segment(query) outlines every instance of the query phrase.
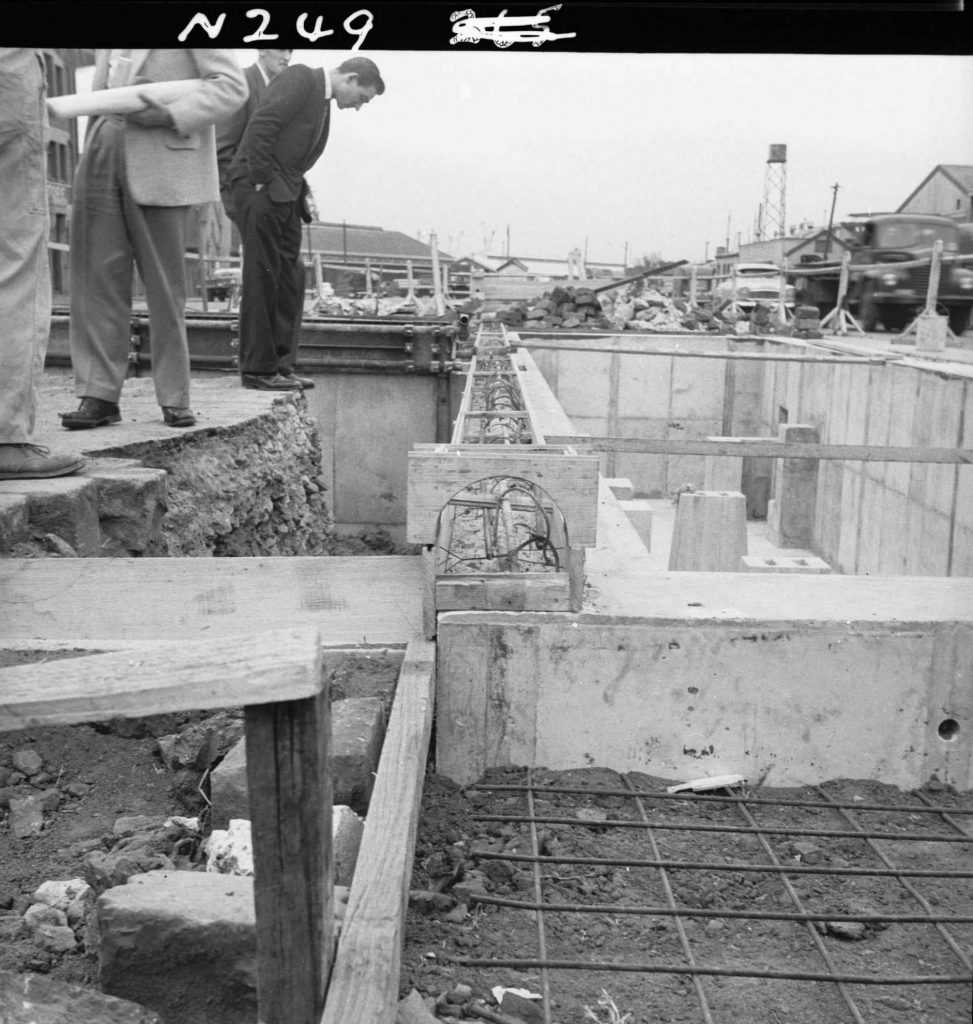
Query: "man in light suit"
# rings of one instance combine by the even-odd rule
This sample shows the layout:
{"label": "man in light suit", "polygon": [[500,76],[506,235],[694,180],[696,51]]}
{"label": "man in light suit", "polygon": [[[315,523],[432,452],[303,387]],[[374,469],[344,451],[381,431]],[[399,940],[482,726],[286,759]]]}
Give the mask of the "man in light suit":
{"label": "man in light suit", "polygon": [[130,115],[92,117],[75,182],[72,211],[70,346],[80,408],[61,417],[67,429],[92,428],[120,422],[119,402],[128,362],[133,264],[137,264],[145,285],[150,321],[153,382],[165,423],[182,428],[196,423],[189,406],[190,372],[185,322],[185,259],[187,215],[191,206],[219,199],[214,126],[246,102],[246,80],[231,53],[213,49],[97,50],[93,90],[139,83],[199,79],[199,89],[169,104],[146,100],[146,109]]}
{"label": "man in light suit", "polygon": [[256,63],[244,69],[244,74],[248,87],[248,97],[245,103],[234,112],[229,119],[217,125],[216,133],[217,158],[219,171],[220,195],[225,212],[231,220],[235,221],[230,194],[229,169],[241,139],[254,111],[269,85],[289,64],[293,51],[288,49],[259,49]]}
{"label": "man in light suit", "polygon": [[240,368],[243,387],[275,391],[298,390],[307,385],[291,371],[294,324],[301,311],[302,293],[293,270],[300,260],[301,222],[309,223],[308,186],[304,176],[322,154],[329,136],[331,100],[341,109],[359,109],[386,90],[378,68],[369,58],[353,56],[331,71],[293,64],[270,84],[250,120],[229,171],[232,201],[244,248],[242,291],[240,314]]}

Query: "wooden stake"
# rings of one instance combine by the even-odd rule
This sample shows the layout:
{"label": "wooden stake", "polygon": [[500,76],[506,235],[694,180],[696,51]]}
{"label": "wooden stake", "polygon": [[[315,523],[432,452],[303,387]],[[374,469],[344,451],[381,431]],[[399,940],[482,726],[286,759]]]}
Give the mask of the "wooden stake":
{"label": "wooden stake", "polygon": [[307,699],[245,708],[248,785],[255,871],[254,884],[257,956],[258,1024],[318,1024],[324,1005],[324,995],[333,952],[333,859],[331,839],[332,787],[330,768],[330,704],[326,693]]}

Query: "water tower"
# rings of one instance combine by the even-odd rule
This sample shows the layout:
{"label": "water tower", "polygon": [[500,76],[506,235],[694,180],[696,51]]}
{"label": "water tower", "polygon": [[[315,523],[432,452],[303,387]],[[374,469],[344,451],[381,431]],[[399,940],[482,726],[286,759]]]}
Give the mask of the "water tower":
{"label": "water tower", "polygon": [[786,233],[786,177],[787,171],[786,154],[787,148],[785,144],[770,144],[766,168],[763,201],[758,232],[758,239],[783,237]]}

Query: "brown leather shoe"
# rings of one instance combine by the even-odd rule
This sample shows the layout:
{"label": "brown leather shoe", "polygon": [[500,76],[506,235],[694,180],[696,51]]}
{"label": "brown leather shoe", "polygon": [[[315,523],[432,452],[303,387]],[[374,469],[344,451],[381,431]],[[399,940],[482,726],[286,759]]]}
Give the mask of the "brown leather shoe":
{"label": "brown leather shoe", "polygon": [[77,411],[68,413],[60,414],[63,426],[67,429],[88,429],[117,423],[121,421],[118,404],[91,397],[83,397]]}
{"label": "brown leather shoe", "polygon": [[292,372],[287,374],[281,374],[282,378],[289,381],[295,381],[304,390],[309,390],[315,388],[315,383],[313,379],[296,375],[296,374]]}
{"label": "brown leather shoe", "polygon": [[43,446],[30,443],[0,443],[0,480],[39,479],[72,474],[83,468],[86,463],[85,457],[74,454],[52,454],[49,449]]}
{"label": "brown leather shoe", "polygon": [[162,407],[164,420],[167,425],[174,427],[189,427],[196,424],[196,419],[192,412],[189,408],[179,407]]}

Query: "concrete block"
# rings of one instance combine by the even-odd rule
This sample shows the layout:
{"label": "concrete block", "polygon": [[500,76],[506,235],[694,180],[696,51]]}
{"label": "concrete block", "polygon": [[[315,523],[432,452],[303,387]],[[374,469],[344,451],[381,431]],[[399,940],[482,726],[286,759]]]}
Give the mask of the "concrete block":
{"label": "concrete block", "polygon": [[66,983],[41,974],[0,971],[0,1020],[7,1024],[163,1024],[162,1019],[155,1013],[136,1003],[100,993],[88,986]]}
{"label": "concrete block", "polygon": [[22,494],[12,494],[0,492],[0,553],[10,552],[15,544],[28,540],[29,535],[28,528],[28,504],[26,496]]}
{"label": "concrete block", "polygon": [[619,502],[629,521],[638,534],[646,550],[651,551],[652,510],[650,502],[644,499],[619,500]]}
{"label": "concrete block", "polygon": [[774,557],[745,555],[741,557],[740,572],[809,573],[815,574],[828,573],[832,571],[830,565],[821,559],[813,556],[794,557],[772,556]]}
{"label": "concrete block", "polygon": [[[255,921],[252,878],[193,871],[152,871],[135,877],[103,894],[96,904],[95,923],[98,939],[99,977],[102,989],[111,995],[138,999],[168,1022],[183,1024],[237,1024],[257,1018]],[[337,939],[347,902],[348,889],[336,885],[334,892],[334,934]]]}
{"label": "concrete block", "polygon": [[670,551],[669,570],[677,571],[738,572],[740,565],[740,558],[747,553],[746,514],[745,498],[741,492],[697,491],[681,493],[677,508]]}
{"label": "concrete block", "polygon": [[81,557],[92,557],[98,554],[101,544],[101,534],[98,516],[98,491],[96,481],[84,476],[71,476],[56,478],[5,482],[5,493],[25,495],[28,503],[28,519],[31,527],[56,536],[68,543]]}
{"label": "concrete block", "polygon": [[606,483],[616,498],[620,501],[632,499],[634,494],[631,481],[626,478],[616,477],[614,478],[606,478]]}
{"label": "concrete block", "polygon": [[116,557],[162,550],[162,520],[166,510],[166,483],[168,475],[164,469],[139,466],[109,466],[106,460],[85,474],[96,481],[98,490],[98,511],[103,540],[101,554]]}
{"label": "concrete block", "polygon": [[363,816],[367,811],[381,752],[385,731],[385,720],[382,702],[374,697],[336,701],[332,705],[332,755],[333,799],[335,804],[346,804]]}
{"label": "concrete block", "polygon": [[[332,759],[333,803],[348,805],[361,815],[366,813],[373,786],[385,732],[384,702],[378,698],[354,698],[332,702]],[[232,818],[250,818],[246,768],[245,740],[240,740],[210,774],[213,828],[225,829]]]}
{"label": "concrete block", "polygon": [[916,320],[916,352],[943,352],[946,346],[947,330],[947,317],[935,314],[921,313]]}
{"label": "concrete block", "polygon": [[[773,520],[768,517],[769,533],[772,541],[776,546],[786,548],[807,548],[812,547],[819,460],[812,458],[788,458],[780,460],[774,486],[775,516]],[[816,443],[820,440],[818,430],[814,426],[798,424],[785,424],[780,426],[778,440],[784,443]]]}

